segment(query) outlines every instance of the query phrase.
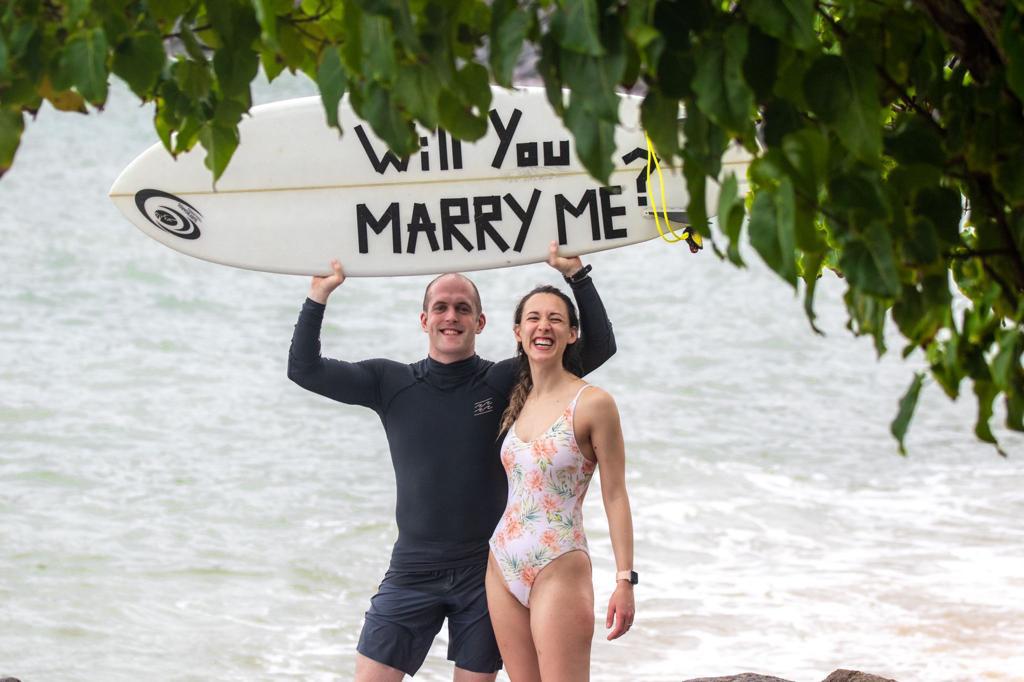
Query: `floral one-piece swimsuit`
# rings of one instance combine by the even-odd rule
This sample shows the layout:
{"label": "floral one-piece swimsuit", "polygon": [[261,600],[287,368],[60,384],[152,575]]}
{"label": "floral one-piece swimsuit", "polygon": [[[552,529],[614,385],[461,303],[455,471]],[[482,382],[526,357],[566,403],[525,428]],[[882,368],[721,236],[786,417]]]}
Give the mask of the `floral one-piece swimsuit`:
{"label": "floral one-piece swimsuit", "polygon": [[581,394],[589,385],[584,385],[555,422],[541,435],[527,443],[519,439],[514,424],[508,431],[501,448],[501,460],[508,478],[508,498],[506,508],[489,542],[509,590],[525,606],[529,606],[530,591],[539,572],[552,561],[567,552],[579,550],[589,553],[583,526],[582,511],[583,499],[597,465],[582,454],[576,440],[573,425],[574,412]]}

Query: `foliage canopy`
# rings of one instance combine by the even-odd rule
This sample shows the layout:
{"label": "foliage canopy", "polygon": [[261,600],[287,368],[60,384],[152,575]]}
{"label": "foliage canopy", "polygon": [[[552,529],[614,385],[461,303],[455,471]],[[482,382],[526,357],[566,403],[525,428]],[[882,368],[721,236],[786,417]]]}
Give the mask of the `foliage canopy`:
{"label": "foliage canopy", "polygon": [[[723,257],[740,266],[743,232],[758,255],[795,290],[802,290],[812,328],[815,281],[826,267],[845,277],[850,330],[873,337],[878,354],[885,352],[884,329],[891,320],[905,340],[904,356],[919,350],[927,359],[932,380],[955,399],[966,379],[978,401],[976,436],[995,445],[991,424],[996,399],[1004,401],[1007,428],[1024,432],[1024,373],[1021,366],[1024,271],[1024,0],[529,0],[7,0],[0,11],[0,174],[11,166],[26,120],[46,100],[59,111],[82,112],[104,106],[111,76],[122,79],[141,100],[156,102],[155,130],[173,154],[201,144],[214,177],[221,175],[238,143],[238,123],[251,105],[250,85],[261,66],[271,81],[285,69],[306,74],[318,83],[329,124],[340,128],[336,105],[346,91],[356,112],[399,154],[412,154],[419,143],[412,121],[473,141],[486,132],[491,82],[510,87],[521,53],[532,49],[551,104],[572,131],[580,159],[597,179],[609,178],[619,88],[644,92],[643,122],[662,159],[681,161],[692,200],[687,215]],[[722,153],[733,139],[757,156],[749,170],[751,197],[737,196],[735,179],[720,177]],[[891,429],[901,445],[926,377],[919,373],[908,388]],[[707,182],[723,182],[719,206],[703,205]]]}

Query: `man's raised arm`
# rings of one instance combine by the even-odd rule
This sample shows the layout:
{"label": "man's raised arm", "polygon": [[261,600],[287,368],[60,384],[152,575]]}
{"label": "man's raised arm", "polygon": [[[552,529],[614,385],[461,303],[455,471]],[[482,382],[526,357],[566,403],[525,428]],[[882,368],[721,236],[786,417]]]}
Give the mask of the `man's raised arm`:
{"label": "man's raised arm", "polygon": [[379,402],[380,384],[373,361],[354,363],[324,358],[320,355],[320,333],[327,301],[331,294],[345,279],[340,263],[334,259],[331,263],[333,274],[325,277],[313,277],[308,298],[304,303],[294,330],[289,352],[287,374],[289,379],[306,389],[344,403],[364,405],[372,408]]}

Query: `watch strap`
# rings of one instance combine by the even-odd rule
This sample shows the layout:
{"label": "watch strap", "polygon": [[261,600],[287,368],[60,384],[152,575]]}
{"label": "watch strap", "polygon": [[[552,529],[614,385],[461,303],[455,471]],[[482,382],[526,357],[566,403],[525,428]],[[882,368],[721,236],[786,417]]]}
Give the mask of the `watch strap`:
{"label": "watch strap", "polygon": [[584,280],[588,275],[592,269],[592,265],[585,265],[570,276],[564,276],[565,281],[570,284],[575,284]]}
{"label": "watch strap", "polygon": [[636,572],[632,570],[628,570],[624,571],[620,571],[616,573],[616,581],[623,580],[627,581],[631,584],[634,585],[638,584],[638,576]]}

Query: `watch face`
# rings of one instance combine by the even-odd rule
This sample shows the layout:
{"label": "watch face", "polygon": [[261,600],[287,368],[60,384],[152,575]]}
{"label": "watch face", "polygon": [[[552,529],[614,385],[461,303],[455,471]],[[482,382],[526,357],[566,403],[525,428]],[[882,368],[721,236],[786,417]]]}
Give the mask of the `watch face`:
{"label": "watch face", "polygon": [[630,574],[630,580],[631,584],[635,585],[638,584],[638,575],[635,571],[631,571]]}

